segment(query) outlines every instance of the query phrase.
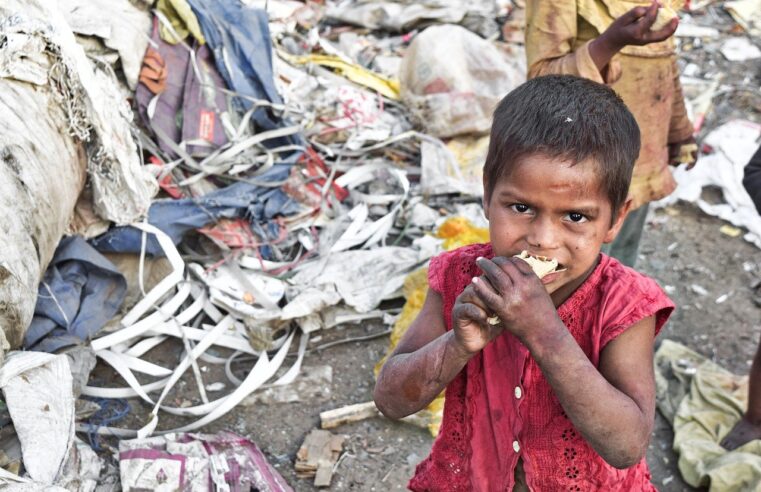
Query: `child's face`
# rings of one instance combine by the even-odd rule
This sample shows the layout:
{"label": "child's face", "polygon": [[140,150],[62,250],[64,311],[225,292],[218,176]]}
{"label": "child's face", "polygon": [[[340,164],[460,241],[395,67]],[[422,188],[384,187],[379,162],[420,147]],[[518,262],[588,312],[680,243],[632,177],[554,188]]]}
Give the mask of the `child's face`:
{"label": "child's face", "polygon": [[549,275],[541,280],[553,298],[560,297],[560,303],[580,285],[595,265],[602,245],[614,240],[628,208],[628,202],[617,214],[612,222],[612,205],[600,185],[595,162],[590,159],[571,166],[570,162],[535,153],[518,161],[511,173],[494,183],[489,201],[484,203],[485,214],[489,221],[490,237],[495,255],[509,257],[526,250],[531,254],[555,258],[565,271]]}

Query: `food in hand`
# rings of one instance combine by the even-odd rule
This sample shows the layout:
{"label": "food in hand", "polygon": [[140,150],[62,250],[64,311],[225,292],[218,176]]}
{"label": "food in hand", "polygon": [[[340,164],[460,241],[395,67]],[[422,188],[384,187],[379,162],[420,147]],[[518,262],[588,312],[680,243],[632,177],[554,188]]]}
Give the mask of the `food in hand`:
{"label": "food in hand", "polygon": [[[555,259],[542,256],[533,256],[524,250],[519,254],[513,256],[527,262],[537,276],[541,279],[547,275],[566,270],[563,268],[558,270],[559,262]],[[487,318],[486,320],[489,325],[498,325],[501,321],[499,317],[495,315]]]}
{"label": "food in hand", "polygon": [[661,6],[658,10],[656,19],[650,29],[652,31],[657,31],[662,29],[668,25],[672,20],[677,17],[677,13],[671,8],[667,6]]}
{"label": "food in hand", "polygon": [[687,163],[687,164],[691,163],[695,160],[693,155],[698,152],[698,147],[696,143],[691,143],[689,144],[685,144],[680,146],[679,153],[676,159],[678,163],[682,164]]}
{"label": "food in hand", "polygon": [[564,269],[558,270],[558,261],[555,259],[542,256],[533,256],[524,250],[519,254],[514,256],[527,262],[537,276],[541,279],[550,273],[554,273],[566,270]]}

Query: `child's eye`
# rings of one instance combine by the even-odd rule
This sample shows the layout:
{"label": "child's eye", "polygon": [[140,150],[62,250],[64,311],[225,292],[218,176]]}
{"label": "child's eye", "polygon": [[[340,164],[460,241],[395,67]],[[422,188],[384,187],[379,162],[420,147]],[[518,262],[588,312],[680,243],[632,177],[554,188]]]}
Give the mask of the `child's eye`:
{"label": "child's eye", "polygon": [[582,223],[588,221],[587,217],[580,213],[576,212],[570,212],[567,216],[569,221],[576,223]]}
{"label": "child's eye", "polygon": [[512,210],[518,213],[523,214],[528,213],[526,212],[530,211],[530,207],[527,205],[519,203],[517,203],[511,205]]}

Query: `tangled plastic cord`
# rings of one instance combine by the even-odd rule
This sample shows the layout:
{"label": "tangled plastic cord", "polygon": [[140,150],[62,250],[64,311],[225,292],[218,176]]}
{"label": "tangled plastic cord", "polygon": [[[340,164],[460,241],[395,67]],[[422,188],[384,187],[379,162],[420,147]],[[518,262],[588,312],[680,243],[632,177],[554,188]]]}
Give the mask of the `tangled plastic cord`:
{"label": "tangled plastic cord", "polygon": [[88,428],[87,433],[89,442],[92,449],[97,452],[102,451],[98,431],[99,427],[109,426],[122,420],[131,412],[131,407],[129,403],[126,399],[117,399],[95,398],[85,396],[83,398],[98,404],[100,408],[88,419]]}

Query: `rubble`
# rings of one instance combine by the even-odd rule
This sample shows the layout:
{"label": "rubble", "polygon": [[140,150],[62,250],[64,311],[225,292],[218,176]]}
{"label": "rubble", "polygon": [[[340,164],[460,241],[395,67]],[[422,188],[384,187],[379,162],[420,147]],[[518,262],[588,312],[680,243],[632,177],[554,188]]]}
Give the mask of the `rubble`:
{"label": "rubble", "polygon": [[313,429],[306,437],[297,454],[297,459],[295,466],[298,476],[305,478],[314,477],[314,486],[319,487],[330,487],[334,466],[338,460],[343,448],[345,436],[333,434],[325,430]]}

